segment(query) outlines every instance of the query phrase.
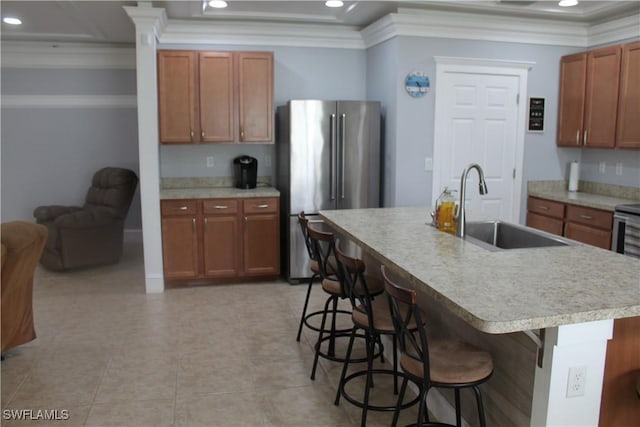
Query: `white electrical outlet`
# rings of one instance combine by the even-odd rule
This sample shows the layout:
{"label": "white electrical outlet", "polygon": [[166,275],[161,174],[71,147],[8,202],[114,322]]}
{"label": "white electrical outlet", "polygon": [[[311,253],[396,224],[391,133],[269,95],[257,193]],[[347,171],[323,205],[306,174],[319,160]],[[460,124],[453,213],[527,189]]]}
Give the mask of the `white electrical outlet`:
{"label": "white electrical outlet", "polygon": [[599,164],[599,170],[600,174],[604,174],[606,169],[606,163],[603,161],[602,160]]}
{"label": "white electrical outlet", "polygon": [[207,156],[206,159],[206,166],[209,168],[214,167],[214,156]]}
{"label": "white electrical outlet", "polygon": [[433,159],[430,157],[426,157],[425,160],[424,170],[427,171],[432,171],[433,169]]}
{"label": "white electrical outlet", "polygon": [[264,163],[265,167],[271,167],[271,156],[269,155],[265,155],[264,159]]}
{"label": "white electrical outlet", "polygon": [[569,371],[566,397],[575,397],[584,396],[585,392],[586,384],[587,366],[577,366],[575,367],[571,367]]}
{"label": "white electrical outlet", "polygon": [[617,162],[615,172],[617,176],[622,176],[623,170],[623,163],[621,162]]}

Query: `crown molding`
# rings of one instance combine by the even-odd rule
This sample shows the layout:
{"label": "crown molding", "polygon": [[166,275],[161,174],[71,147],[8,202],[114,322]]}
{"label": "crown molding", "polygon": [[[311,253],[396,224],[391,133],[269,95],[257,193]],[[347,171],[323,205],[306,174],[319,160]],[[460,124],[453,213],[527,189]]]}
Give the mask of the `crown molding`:
{"label": "crown molding", "polygon": [[436,11],[421,11],[404,9],[399,13],[389,14],[362,30],[362,34],[366,47],[370,47],[396,36],[434,37],[439,38],[464,39],[505,42],[586,47],[589,24],[557,21],[533,18],[517,18],[491,15]]}
{"label": "crown molding", "polygon": [[163,32],[168,22],[165,8],[155,8],[150,6],[150,2],[139,2],[145,4],[137,6],[123,6],[123,8],[134,23],[136,27],[136,32],[152,30],[157,37]]}
{"label": "crown molding", "polygon": [[349,49],[366,49],[358,28],[353,26],[316,24],[266,23],[235,21],[218,21],[194,24],[193,21],[183,20],[169,20],[163,32],[159,37],[159,44],[195,44],[218,45],[243,45],[340,48]]}
{"label": "crown molding", "polygon": [[635,14],[630,16],[617,19],[598,24],[593,25],[589,28],[588,35],[588,46],[590,47],[608,43],[613,43],[622,40],[640,37],[640,13]]}
{"label": "crown molding", "polygon": [[2,95],[1,102],[2,108],[137,108],[137,97],[134,95]]}
{"label": "crown molding", "polygon": [[135,69],[136,65],[135,51],[134,47],[118,47],[111,45],[59,43],[21,42],[2,41],[1,62],[3,68],[18,68],[75,69]]}

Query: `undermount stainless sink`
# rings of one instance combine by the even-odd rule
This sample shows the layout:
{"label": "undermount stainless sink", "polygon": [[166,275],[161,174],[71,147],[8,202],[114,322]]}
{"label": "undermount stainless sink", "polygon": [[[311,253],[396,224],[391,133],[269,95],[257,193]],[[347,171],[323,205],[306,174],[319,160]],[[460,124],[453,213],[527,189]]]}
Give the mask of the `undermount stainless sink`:
{"label": "undermount stainless sink", "polygon": [[465,240],[491,250],[532,248],[562,246],[567,246],[572,244],[562,239],[534,229],[500,221],[495,220],[493,221],[467,222]]}

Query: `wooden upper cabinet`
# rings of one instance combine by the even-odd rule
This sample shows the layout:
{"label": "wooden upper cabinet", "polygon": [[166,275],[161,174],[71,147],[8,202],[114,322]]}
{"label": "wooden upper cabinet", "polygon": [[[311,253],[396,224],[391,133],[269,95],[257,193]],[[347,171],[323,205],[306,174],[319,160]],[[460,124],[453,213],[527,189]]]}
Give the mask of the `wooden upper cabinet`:
{"label": "wooden upper cabinet", "polygon": [[640,41],[623,45],[622,50],[621,78],[620,85],[616,146],[622,148],[640,148]]}
{"label": "wooden upper cabinet", "polygon": [[614,147],[616,138],[616,119],[617,115],[620,68],[621,46],[615,46],[588,52],[587,69],[587,74],[583,144],[589,147]]}
{"label": "wooden upper cabinet", "polygon": [[586,77],[587,63],[587,52],[562,57],[560,67],[560,93],[559,100],[558,133],[557,145],[562,146],[581,146],[582,142],[583,122],[584,114]]}
{"label": "wooden upper cabinet", "polygon": [[239,113],[239,142],[273,142],[273,52],[238,52],[238,91]]}
{"label": "wooden upper cabinet", "polygon": [[273,52],[191,51],[158,51],[158,82],[160,142],[166,144],[179,144],[219,142],[273,142]]}
{"label": "wooden upper cabinet", "polygon": [[201,142],[232,142],[234,138],[235,121],[234,116],[235,107],[234,98],[233,56],[232,52],[200,52],[199,57],[199,85],[200,137]]}
{"label": "wooden upper cabinet", "polygon": [[196,129],[195,98],[196,93],[195,84],[195,69],[196,57],[193,52],[185,51],[158,51],[158,94],[160,143],[185,144],[191,143]]}

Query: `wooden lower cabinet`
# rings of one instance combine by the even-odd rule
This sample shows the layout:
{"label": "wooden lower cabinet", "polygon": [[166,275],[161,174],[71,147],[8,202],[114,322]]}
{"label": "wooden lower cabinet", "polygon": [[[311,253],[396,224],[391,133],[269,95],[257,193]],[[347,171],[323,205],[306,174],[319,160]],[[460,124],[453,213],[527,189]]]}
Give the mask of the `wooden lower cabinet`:
{"label": "wooden lower cabinet", "polygon": [[205,276],[217,278],[235,277],[240,269],[238,209],[236,200],[221,200],[216,201],[203,201],[203,208],[203,267]]}
{"label": "wooden lower cabinet", "polygon": [[614,319],[613,338],[608,342],[607,349],[601,401],[599,427],[610,427],[633,426],[638,425],[640,418],[640,400],[637,394],[636,385],[640,375],[640,317]]}
{"label": "wooden lower cabinet", "polygon": [[528,200],[527,215],[527,225],[531,227],[605,249],[610,249],[611,244],[613,217],[611,212],[553,201],[530,196]]}
{"label": "wooden lower cabinet", "polygon": [[279,219],[277,214],[254,214],[245,216],[243,249],[244,271],[245,275],[277,275],[279,272]]}
{"label": "wooden lower cabinet", "polygon": [[172,201],[162,202],[161,208],[162,220],[162,238],[164,273],[167,279],[184,279],[197,277],[199,270],[198,266],[199,262],[197,224],[197,204],[193,201]]}
{"label": "wooden lower cabinet", "polygon": [[218,282],[225,279],[231,280],[246,277],[275,277],[280,273],[279,198],[248,198],[237,199],[166,200],[161,202],[164,274],[167,280],[188,282],[193,280]]}

